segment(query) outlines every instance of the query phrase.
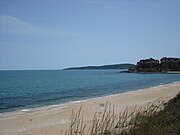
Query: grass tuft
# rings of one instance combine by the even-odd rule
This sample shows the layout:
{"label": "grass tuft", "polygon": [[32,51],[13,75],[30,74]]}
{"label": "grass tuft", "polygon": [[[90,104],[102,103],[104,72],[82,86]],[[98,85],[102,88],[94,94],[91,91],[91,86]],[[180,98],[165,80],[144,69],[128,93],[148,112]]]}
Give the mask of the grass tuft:
{"label": "grass tuft", "polygon": [[177,96],[166,103],[162,102],[160,102],[160,98],[152,103],[149,103],[145,108],[141,107],[139,108],[135,107],[134,111],[129,111],[128,107],[121,113],[118,114],[120,115],[116,115],[114,111],[114,107],[110,103],[106,103],[104,107],[104,111],[101,116],[97,114],[99,113],[95,113],[92,120],[92,124],[88,129],[85,123],[84,122],[83,117],[81,114],[82,105],[80,108],[78,112],[76,113],[72,110],[70,127],[68,131],[66,131],[65,135],[180,135],[180,92]]}

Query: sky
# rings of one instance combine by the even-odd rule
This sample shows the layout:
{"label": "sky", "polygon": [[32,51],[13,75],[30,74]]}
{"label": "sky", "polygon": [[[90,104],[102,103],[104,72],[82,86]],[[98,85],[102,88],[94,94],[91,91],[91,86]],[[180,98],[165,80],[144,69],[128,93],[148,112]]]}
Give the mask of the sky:
{"label": "sky", "polygon": [[152,57],[158,59],[165,56],[170,57],[180,57],[180,0],[0,0],[0,70],[12,70],[61,69],[68,67],[81,66],[126,63],[135,63],[140,59]]}

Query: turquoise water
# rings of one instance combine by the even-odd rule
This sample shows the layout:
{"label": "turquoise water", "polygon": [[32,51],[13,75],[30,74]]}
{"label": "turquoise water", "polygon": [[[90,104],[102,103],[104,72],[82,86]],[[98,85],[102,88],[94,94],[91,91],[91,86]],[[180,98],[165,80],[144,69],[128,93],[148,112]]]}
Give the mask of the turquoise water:
{"label": "turquoise water", "polygon": [[96,97],[104,96],[138,89],[151,87],[163,84],[171,83],[176,81],[180,81],[180,74],[136,74],[120,73],[116,73],[120,70],[66,70],[68,71],[60,70],[53,70],[45,71],[0,71],[0,112],[4,112],[13,111],[21,109],[51,105],[73,101],[77,101],[91,98]]}

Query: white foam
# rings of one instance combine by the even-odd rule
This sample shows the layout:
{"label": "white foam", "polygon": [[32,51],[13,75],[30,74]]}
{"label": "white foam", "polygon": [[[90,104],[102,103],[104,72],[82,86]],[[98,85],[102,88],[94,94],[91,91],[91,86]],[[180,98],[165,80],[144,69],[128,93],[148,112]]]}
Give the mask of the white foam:
{"label": "white foam", "polygon": [[72,103],[80,103],[88,101],[86,100],[81,100],[77,101],[72,101]]}
{"label": "white foam", "polygon": [[159,88],[164,86],[166,86],[162,84],[164,83],[159,83],[161,84],[153,87],[149,87],[152,88]]}
{"label": "white foam", "polygon": [[180,81],[176,81],[174,82],[173,83],[173,84],[180,83]]}
{"label": "white foam", "polygon": [[25,112],[29,112],[31,110],[27,109],[23,109],[20,111]]}

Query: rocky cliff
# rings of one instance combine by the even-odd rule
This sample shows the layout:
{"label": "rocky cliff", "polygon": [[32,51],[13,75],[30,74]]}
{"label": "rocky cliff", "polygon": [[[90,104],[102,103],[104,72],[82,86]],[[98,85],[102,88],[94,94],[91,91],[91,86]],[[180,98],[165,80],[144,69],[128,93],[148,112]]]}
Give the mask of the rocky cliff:
{"label": "rocky cliff", "polygon": [[156,60],[152,58],[148,59],[146,59],[140,60],[138,63],[137,61],[137,66],[136,70],[139,72],[158,72],[159,70],[159,60]]}
{"label": "rocky cliff", "polygon": [[138,62],[137,63],[136,68],[132,70],[129,70],[129,72],[160,72],[175,71],[180,71],[180,58],[170,58],[164,57],[159,60],[161,61],[151,58],[147,59],[143,59]]}
{"label": "rocky cliff", "polygon": [[160,70],[163,71],[180,71],[180,58],[168,58],[164,57],[159,61],[161,61],[160,66]]}

